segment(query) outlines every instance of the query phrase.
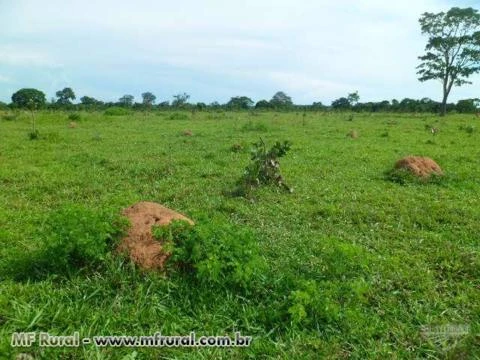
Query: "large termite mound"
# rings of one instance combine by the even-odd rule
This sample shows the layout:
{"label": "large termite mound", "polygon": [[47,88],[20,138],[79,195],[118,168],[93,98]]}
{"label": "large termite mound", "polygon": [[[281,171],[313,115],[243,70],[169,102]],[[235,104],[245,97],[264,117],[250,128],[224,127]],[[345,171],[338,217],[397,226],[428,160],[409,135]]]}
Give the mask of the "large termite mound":
{"label": "large termite mound", "polygon": [[150,202],[140,202],[123,210],[122,214],[128,218],[131,224],[127,234],[122,240],[117,249],[118,252],[127,254],[133,262],[137,264],[140,268],[150,270],[163,269],[164,265],[170,254],[164,251],[161,243],[153,237],[152,230],[152,226],[156,225],[159,226],[170,224],[173,220],[183,220],[193,225],[193,221],[185,216],[156,203]]}
{"label": "large termite mound", "polygon": [[395,164],[395,169],[403,169],[408,171],[414,175],[421,178],[429,178],[432,174],[439,175],[443,175],[443,172],[439,165],[433,160],[427,157],[412,156],[408,156],[398,160]]}

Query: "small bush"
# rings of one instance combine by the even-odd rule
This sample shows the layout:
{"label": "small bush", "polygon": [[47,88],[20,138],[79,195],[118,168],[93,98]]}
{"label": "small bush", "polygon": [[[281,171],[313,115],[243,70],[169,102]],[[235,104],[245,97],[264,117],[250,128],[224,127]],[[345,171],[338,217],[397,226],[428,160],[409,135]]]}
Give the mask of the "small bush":
{"label": "small bush", "polygon": [[230,148],[230,150],[233,152],[237,152],[235,153],[243,151],[244,147],[240,144],[238,143],[233,144]]}
{"label": "small bush", "polygon": [[175,221],[168,225],[154,228],[154,236],[163,242],[165,249],[171,253],[167,263],[167,270],[192,276],[201,283],[228,287],[237,286],[243,288],[247,288],[257,279],[265,265],[264,260],[260,255],[257,238],[250,230],[210,219],[193,226],[183,221]]}
{"label": "small bush", "polygon": [[476,130],[476,127],[473,125],[462,125],[458,128],[463,131],[464,131],[469,134],[473,134]]}
{"label": "small bush", "polygon": [[249,195],[253,189],[261,185],[273,185],[278,186],[290,192],[293,190],[290,187],[286,185],[280,171],[279,158],[285,156],[290,149],[291,145],[287,140],[282,143],[276,142],[268,152],[265,144],[262,139],[258,142],[253,144],[254,147],[251,156],[251,162],[245,169],[244,174],[241,179],[237,182],[238,187],[235,193],[242,196]]}
{"label": "small bush", "polygon": [[36,131],[30,131],[28,134],[30,140],[35,140],[39,139],[40,135],[38,130],[34,130]]}
{"label": "small bush", "polygon": [[418,177],[413,174],[407,169],[401,168],[397,169],[393,169],[389,170],[384,173],[386,180],[388,180],[401,185],[412,184],[423,184],[432,183],[439,184],[444,180],[445,176],[438,175],[434,173],[431,174],[427,177]]}
{"label": "small bush", "polygon": [[69,120],[74,121],[80,121],[81,119],[81,115],[78,113],[73,113],[68,116],[68,118]]}
{"label": "small bush", "polygon": [[18,113],[13,113],[9,114],[3,114],[2,116],[2,120],[9,121],[14,121],[18,119]]}
{"label": "small bush", "polygon": [[178,112],[171,114],[169,117],[170,120],[187,120],[191,118],[187,115],[188,114]]}
{"label": "small bush", "polygon": [[127,109],[120,107],[111,107],[107,109],[104,114],[108,116],[122,116],[129,115],[130,113]]}
{"label": "small bush", "polygon": [[266,132],[269,130],[268,129],[267,125],[261,122],[253,121],[249,121],[243,125],[241,129],[243,131],[249,131]]}
{"label": "small bush", "polygon": [[[116,236],[122,233],[126,225],[124,221],[105,212],[99,212],[71,204],[51,213],[37,234],[39,245],[38,249],[30,253],[15,257],[5,266],[15,278],[25,278],[38,279],[51,274],[68,276],[85,268],[95,269],[103,262]],[[2,266],[2,272],[6,271]]]}

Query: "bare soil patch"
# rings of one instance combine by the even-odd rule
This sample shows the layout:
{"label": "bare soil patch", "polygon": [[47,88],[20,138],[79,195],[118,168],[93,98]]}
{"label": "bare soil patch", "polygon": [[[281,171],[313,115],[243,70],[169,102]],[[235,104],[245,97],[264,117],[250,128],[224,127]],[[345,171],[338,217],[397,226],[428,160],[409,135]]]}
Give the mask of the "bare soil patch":
{"label": "bare soil patch", "polygon": [[193,221],[185,216],[159,204],[151,202],[140,202],[123,210],[122,214],[130,220],[131,226],[126,237],[122,239],[120,244],[116,250],[120,253],[126,253],[134,263],[136,263],[140,268],[148,270],[159,270],[163,269],[164,265],[170,254],[163,250],[161,243],[153,237],[152,230],[152,226],[156,225],[159,226],[170,224],[173,220],[183,220],[193,225]]}

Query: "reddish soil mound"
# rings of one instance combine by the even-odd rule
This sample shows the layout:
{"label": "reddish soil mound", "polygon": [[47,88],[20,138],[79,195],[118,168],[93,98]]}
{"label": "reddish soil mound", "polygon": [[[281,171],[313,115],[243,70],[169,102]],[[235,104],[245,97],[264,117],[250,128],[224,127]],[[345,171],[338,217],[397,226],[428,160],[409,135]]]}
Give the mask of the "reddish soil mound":
{"label": "reddish soil mound", "polygon": [[122,214],[130,220],[131,226],[126,237],[122,241],[116,251],[123,253],[127,253],[132,261],[140,267],[144,269],[162,269],[166,260],[170,256],[162,248],[162,244],[153,238],[152,231],[152,225],[166,225],[175,220],[184,220],[193,225],[193,221],[181,214],[158,204],[151,202],[140,202],[122,211]]}
{"label": "reddish soil mound", "polygon": [[433,173],[437,175],[443,175],[443,172],[439,165],[433,160],[427,157],[409,156],[401,159],[396,162],[395,167],[397,169],[405,169],[411,172],[413,175],[424,178],[427,178]]}
{"label": "reddish soil mound", "polygon": [[357,131],[355,130],[351,130],[347,135],[347,136],[352,138],[353,139],[357,139],[358,137],[359,136]]}

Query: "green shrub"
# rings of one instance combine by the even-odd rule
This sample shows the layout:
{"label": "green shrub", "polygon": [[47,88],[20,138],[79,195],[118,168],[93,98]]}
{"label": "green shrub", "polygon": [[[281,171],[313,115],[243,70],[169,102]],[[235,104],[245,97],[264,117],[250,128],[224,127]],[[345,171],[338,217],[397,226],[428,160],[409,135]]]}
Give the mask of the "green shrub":
{"label": "green shrub", "polygon": [[407,169],[401,168],[397,169],[393,169],[389,170],[384,173],[386,179],[393,182],[401,185],[412,184],[426,184],[431,183],[440,184],[445,179],[445,175],[438,175],[434,173],[430,174],[430,176],[424,178],[422,177],[418,177],[413,174]]}
{"label": "green shrub", "polygon": [[291,145],[287,140],[282,143],[276,142],[268,152],[265,144],[262,139],[258,142],[253,144],[254,147],[251,154],[251,162],[245,169],[244,174],[237,183],[237,189],[235,193],[242,196],[249,195],[253,189],[261,185],[274,185],[282,188],[290,192],[293,190],[285,183],[280,171],[280,167],[279,158],[285,156],[290,149]]}
{"label": "green shrub", "polygon": [[230,147],[230,150],[233,152],[240,152],[244,150],[244,146],[243,148],[242,144],[236,143],[234,144]]}
{"label": "green shrub", "polygon": [[241,130],[244,131],[249,131],[266,132],[269,130],[268,129],[267,125],[261,122],[256,121],[252,121],[250,120],[242,126]]}
{"label": "green shrub", "polygon": [[191,118],[187,115],[187,114],[179,112],[172,113],[169,117],[170,120],[187,120]]}
{"label": "green shrub", "polygon": [[[123,220],[106,212],[99,212],[76,205],[68,205],[50,214],[37,234],[39,247],[32,252],[18,256],[13,256],[6,269],[16,278],[30,278],[37,279],[52,274],[68,276],[83,269],[95,269],[102,263],[112,247],[114,239],[123,232],[126,224]],[[5,268],[1,268],[4,273]]]}
{"label": "green shrub", "polygon": [[473,134],[476,130],[476,127],[473,125],[462,125],[458,128],[463,131],[464,131],[469,134]]}
{"label": "green shrub", "polygon": [[81,115],[78,113],[73,113],[68,116],[68,118],[69,120],[74,121],[80,121],[81,119]]}
{"label": "green shrub", "polygon": [[183,221],[174,221],[170,225],[154,228],[154,236],[163,242],[166,250],[172,253],[167,263],[167,270],[175,271],[185,275],[191,275],[201,283],[228,287],[235,286],[246,288],[257,279],[265,265],[264,259],[260,255],[257,238],[251,230],[210,219],[193,226]]}
{"label": "green shrub", "polygon": [[28,135],[30,140],[35,140],[39,139],[40,135],[38,130],[33,130],[28,133]]}
{"label": "green shrub", "polygon": [[295,324],[299,324],[307,322],[314,312],[318,312],[319,304],[322,300],[322,296],[319,292],[316,282],[312,280],[313,281],[301,281],[300,284],[299,289],[292,291],[289,296],[290,307],[288,308],[288,312],[291,318],[291,321]]}
{"label": "green shrub", "polygon": [[108,116],[123,116],[128,115],[131,113],[126,109],[121,107],[117,107],[115,106],[107,109],[104,114]]}
{"label": "green shrub", "polygon": [[6,114],[3,114],[2,116],[2,120],[9,121],[13,121],[18,119],[18,113],[10,113]]}

